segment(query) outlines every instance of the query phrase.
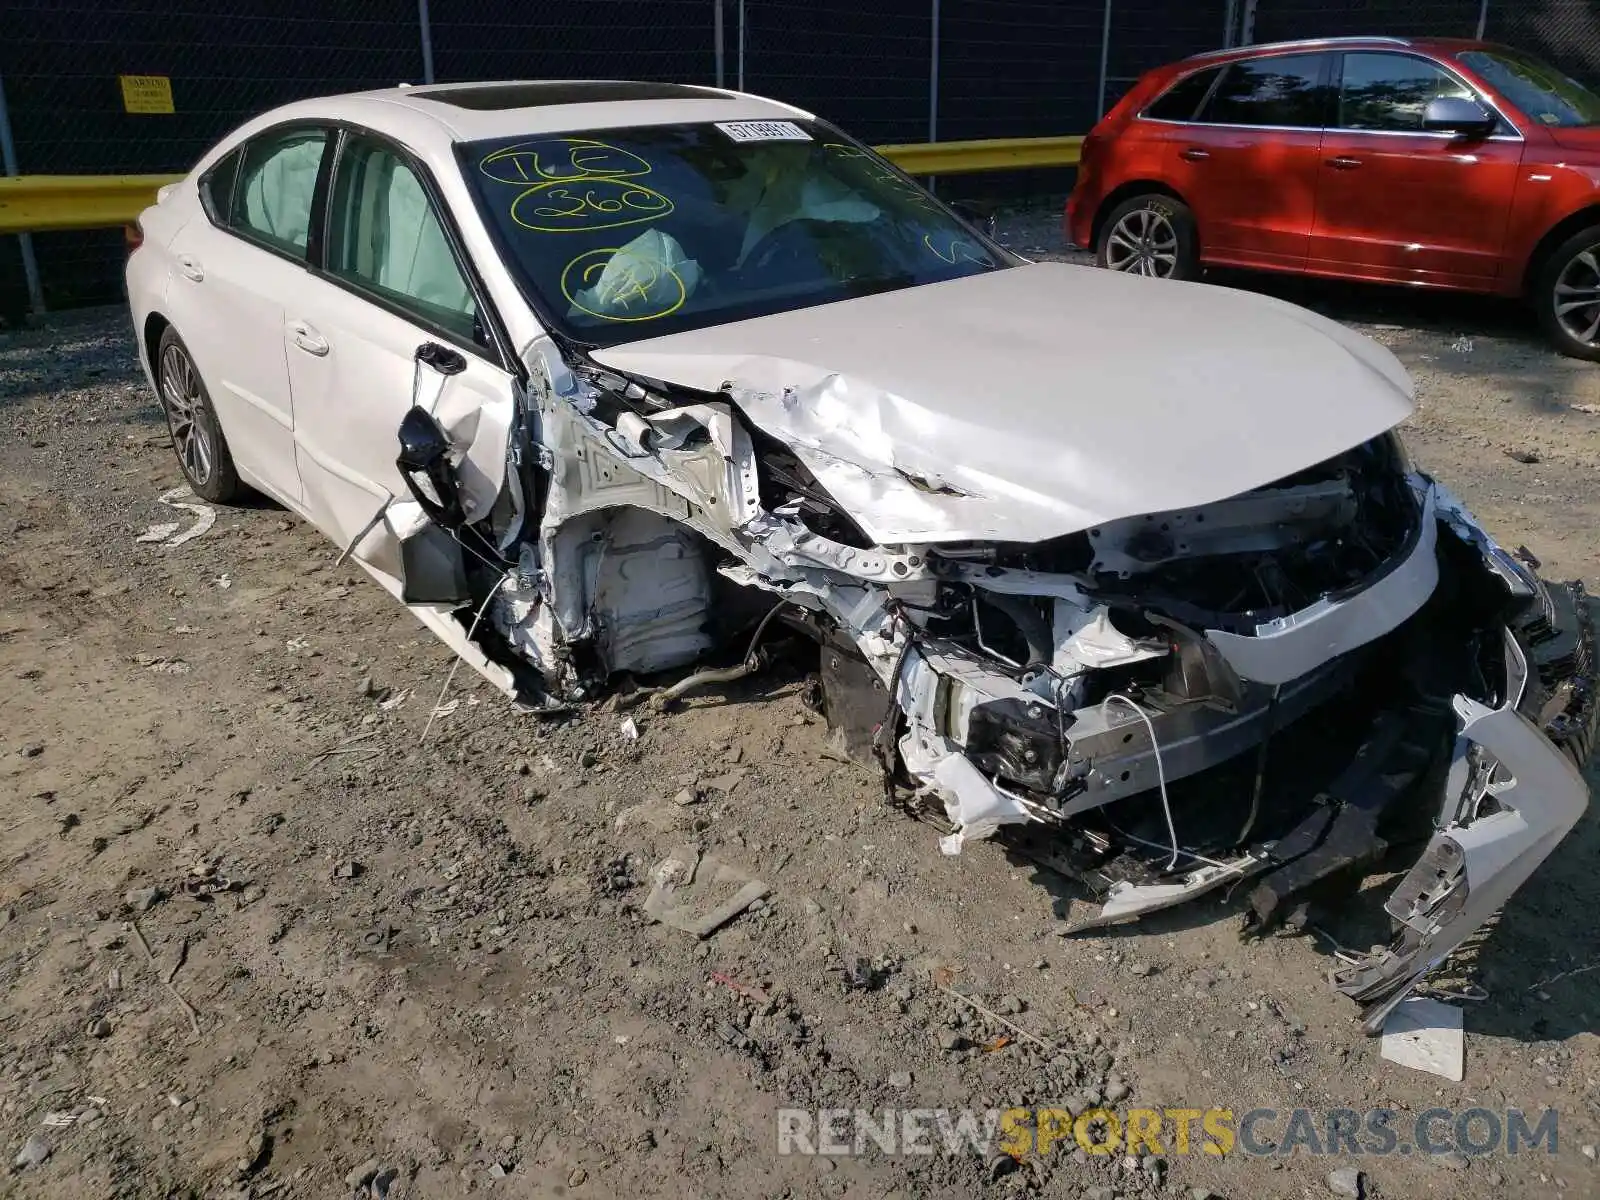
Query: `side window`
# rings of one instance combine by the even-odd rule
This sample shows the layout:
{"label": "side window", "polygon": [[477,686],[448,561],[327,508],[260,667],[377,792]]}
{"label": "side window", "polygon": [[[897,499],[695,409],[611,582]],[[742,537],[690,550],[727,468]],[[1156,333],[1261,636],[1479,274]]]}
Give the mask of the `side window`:
{"label": "side window", "polygon": [[475,299],[424,187],[409,165],[391,148],[369,137],[353,136],[346,141],[337,163],[331,202],[327,268],[333,275],[355,284],[411,314],[422,323],[480,343]]}
{"label": "side window", "polygon": [[1339,102],[1338,127],[1345,129],[1399,131],[1422,131],[1424,109],[1431,100],[1442,97],[1473,98],[1473,93],[1464,84],[1433,64],[1411,56],[1385,53],[1350,53],[1344,55]]}
{"label": "side window", "polygon": [[276,248],[303,257],[307,246],[316,183],[327,138],[326,130],[302,129],[266,133],[246,145],[231,199],[231,227]]}
{"label": "side window", "polygon": [[227,225],[233,205],[233,198],[240,162],[245,151],[241,148],[235,150],[216,163],[200,180],[199,191],[203,206],[213,222],[220,225]]}
{"label": "side window", "polygon": [[1308,128],[1320,128],[1326,119],[1328,90],[1326,79],[1330,56],[1323,54],[1303,54],[1237,61],[1227,66],[1219,83],[1198,119],[1207,123]]}
{"label": "side window", "polygon": [[1193,73],[1178,82],[1145,109],[1144,115],[1152,119],[1176,121],[1186,121],[1191,120],[1223,68],[1214,67]]}

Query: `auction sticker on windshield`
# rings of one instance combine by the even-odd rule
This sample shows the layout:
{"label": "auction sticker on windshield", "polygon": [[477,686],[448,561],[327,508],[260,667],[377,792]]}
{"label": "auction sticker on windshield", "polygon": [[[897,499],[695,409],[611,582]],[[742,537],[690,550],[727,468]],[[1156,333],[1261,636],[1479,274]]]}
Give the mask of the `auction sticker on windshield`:
{"label": "auction sticker on windshield", "polygon": [[810,134],[793,122],[777,120],[748,120],[750,121],[720,122],[715,126],[735,142],[784,141],[813,141]]}

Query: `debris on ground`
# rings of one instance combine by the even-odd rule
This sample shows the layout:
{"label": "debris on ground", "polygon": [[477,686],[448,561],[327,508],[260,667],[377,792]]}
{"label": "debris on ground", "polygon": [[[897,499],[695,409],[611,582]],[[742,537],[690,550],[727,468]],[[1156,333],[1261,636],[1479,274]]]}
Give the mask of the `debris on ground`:
{"label": "debris on ground", "polygon": [[14,1164],[16,1168],[24,1170],[41,1165],[51,1157],[52,1149],[48,1142],[42,1137],[35,1135],[26,1141],[15,1157]]}
{"label": "debris on ground", "polygon": [[655,921],[705,939],[770,893],[770,885],[732,866],[711,858],[702,858],[698,850],[685,846],[657,863],[651,871],[652,888],[643,905],[643,911]]}
{"label": "debris on ground", "polygon": [[1384,1023],[1381,1039],[1381,1054],[1384,1059],[1406,1067],[1431,1073],[1459,1083],[1464,1078],[1464,1015],[1461,1009],[1429,997],[1412,996],[1406,999],[1391,1012]]}

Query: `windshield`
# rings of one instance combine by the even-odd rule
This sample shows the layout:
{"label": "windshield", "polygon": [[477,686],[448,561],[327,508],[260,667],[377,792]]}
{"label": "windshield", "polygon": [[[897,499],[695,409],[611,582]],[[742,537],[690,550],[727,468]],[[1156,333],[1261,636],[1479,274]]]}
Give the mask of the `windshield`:
{"label": "windshield", "polygon": [[1502,50],[1475,50],[1460,54],[1460,60],[1532,120],[1551,127],[1570,127],[1600,124],[1600,96],[1549,65],[1529,56]]}
{"label": "windshield", "polygon": [[818,122],[741,121],[610,130],[469,143],[460,147],[463,171],[508,263],[540,311],[576,340],[604,345],[995,270],[1001,258],[937,200],[878,156]]}

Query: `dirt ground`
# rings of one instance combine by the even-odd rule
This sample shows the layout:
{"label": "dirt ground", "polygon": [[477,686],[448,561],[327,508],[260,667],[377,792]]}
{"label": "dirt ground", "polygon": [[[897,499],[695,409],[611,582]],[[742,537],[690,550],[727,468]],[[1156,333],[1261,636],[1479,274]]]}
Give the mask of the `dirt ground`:
{"label": "dirt ground", "polygon": [[[671,715],[636,710],[637,741],[622,736],[623,713],[603,704],[563,722],[518,715],[466,669],[422,742],[451,659],[430,635],[302,521],[266,503],[219,512],[215,526],[177,547],[137,540],[153,525],[194,522],[156,499],[182,482],[121,313],[104,311],[0,337],[0,1133],[0,1194],[36,1197],[632,1196],[895,1198],[988,1195],[1287,1198],[1339,1195],[1329,1172],[1357,1167],[1369,1197],[1600,1196],[1600,1124],[1600,818],[1590,812],[1467,960],[1446,965],[1442,986],[1465,994],[1466,1080],[1459,1085],[1385,1061],[1325,980],[1332,947],[1315,934],[1241,942],[1241,897],[1216,897],[1104,937],[1062,938],[1063,917],[1084,907],[1070,886],[986,843],[942,858],[934,830],[885,805],[878,777],[835,758],[792,677],[706,694]],[[1228,280],[1309,304],[1389,344],[1417,377],[1422,407],[1407,431],[1408,446],[1510,546],[1525,545],[1553,576],[1600,582],[1600,368],[1555,357],[1516,309],[1480,301],[1257,280]],[[1177,1154],[1142,1160],[1068,1152],[993,1161],[973,1155],[778,1155],[777,1110],[1089,1104],[1200,1107],[1560,1110],[1557,1153],[1362,1157]],[[762,878],[771,895],[705,942],[641,916],[653,864],[685,844]],[[1052,218],[1010,219],[1001,231],[1019,249],[1057,250]],[[947,992],[966,994],[1040,1042],[979,1014]]]}

